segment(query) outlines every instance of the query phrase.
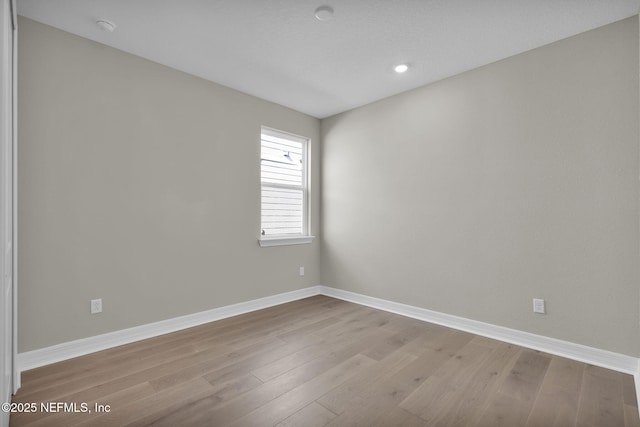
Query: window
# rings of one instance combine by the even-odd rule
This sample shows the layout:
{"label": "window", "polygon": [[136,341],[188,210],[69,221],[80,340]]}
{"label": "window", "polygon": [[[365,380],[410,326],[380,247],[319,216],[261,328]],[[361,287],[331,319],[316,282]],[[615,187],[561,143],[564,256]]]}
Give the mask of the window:
{"label": "window", "polygon": [[308,206],[308,156],[309,140],[305,138],[263,127],[261,131],[261,160],[260,164],[261,180],[261,235],[259,241],[261,246],[267,246],[291,244],[310,243],[314,237],[309,235]]}

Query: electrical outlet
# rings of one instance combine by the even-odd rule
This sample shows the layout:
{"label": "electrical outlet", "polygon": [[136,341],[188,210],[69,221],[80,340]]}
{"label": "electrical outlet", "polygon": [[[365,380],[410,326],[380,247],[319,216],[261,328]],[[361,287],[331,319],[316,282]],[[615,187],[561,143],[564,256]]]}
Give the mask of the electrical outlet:
{"label": "electrical outlet", "polygon": [[300,276],[304,276],[305,274],[305,272],[304,267],[300,267],[299,270],[299,274]]}
{"label": "electrical outlet", "polygon": [[545,300],[543,299],[534,298],[533,301],[533,312],[535,313],[544,314],[546,313],[545,306]]}
{"label": "electrical outlet", "polygon": [[95,299],[90,301],[90,308],[91,314],[95,314],[103,312],[102,311],[102,299]]}

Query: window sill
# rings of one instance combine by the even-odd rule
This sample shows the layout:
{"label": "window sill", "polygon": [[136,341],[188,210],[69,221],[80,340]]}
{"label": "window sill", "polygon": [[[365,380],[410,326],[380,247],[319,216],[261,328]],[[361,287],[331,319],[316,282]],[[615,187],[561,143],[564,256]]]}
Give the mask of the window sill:
{"label": "window sill", "polygon": [[300,236],[298,237],[278,237],[264,238],[258,239],[258,242],[261,247],[282,246],[289,245],[308,244],[313,242],[315,236]]}

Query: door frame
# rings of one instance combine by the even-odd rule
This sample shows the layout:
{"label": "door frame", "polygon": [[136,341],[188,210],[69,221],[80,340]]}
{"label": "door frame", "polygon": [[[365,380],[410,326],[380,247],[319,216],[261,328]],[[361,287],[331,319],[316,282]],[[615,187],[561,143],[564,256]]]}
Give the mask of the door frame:
{"label": "door frame", "polygon": [[12,237],[13,259],[12,274],[13,314],[12,353],[12,393],[16,394],[21,384],[20,372],[17,361],[18,355],[18,315],[18,244],[18,146],[17,142],[18,124],[18,88],[17,84],[18,74],[18,35],[17,31],[18,27],[18,22],[17,5],[16,0],[10,0],[10,5],[12,21],[12,67],[12,117],[13,121],[12,128],[12,160],[13,164],[12,171]]}
{"label": "door frame", "polygon": [[[2,318],[0,322],[0,336],[2,352],[0,359],[2,366],[0,378],[2,403],[6,403],[18,389],[20,380],[16,362],[17,358],[17,341],[16,318],[17,310],[16,287],[17,283],[15,271],[17,264],[15,243],[17,239],[16,209],[17,183],[16,129],[17,125],[17,89],[16,38],[17,20],[15,0],[2,0],[2,19],[0,26],[3,40],[2,67],[0,74],[3,95],[0,121],[4,124],[0,137],[0,147],[2,167],[2,174],[0,181],[0,199],[3,205],[0,214],[0,251],[2,259],[0,263],[0,304],[3,308]],[[8,425],[9,414],[3,411],[0,415],[0,426]]]}

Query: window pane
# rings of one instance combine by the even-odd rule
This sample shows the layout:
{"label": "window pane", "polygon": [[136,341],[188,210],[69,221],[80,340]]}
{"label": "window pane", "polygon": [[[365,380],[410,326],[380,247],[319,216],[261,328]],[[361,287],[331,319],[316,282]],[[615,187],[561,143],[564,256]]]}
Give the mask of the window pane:
{"label": "window pane", "polygon": [[306,205],[307,201],[306,162],[307,139],[263,127],[261,135],[261,163],[260,168],[262,188],[261,199],[261,236],[304,236],[307,232],[306,216],[307,212]]}
{"label": "window pane", "polygon": [[296,141],[288,141],[274,142],[272,136],[270,140],[266,140],[264,134],[262,138],[261,159],[261,182],[266,183],[281,184],[286,185],[299,186],[303,186],[303,148],[301,143]]}
{"label": "window pane", "polygon": [[263,160],[261,166],[261,177],[263,183],[270,183],[290,185],[302,186],[303,180],[302,170],[301,166],[295,167],[290,167],[290,165],[282,165],[267,160]]}
{"label": "window pane", "polygon": [[303,209],[304,195],[302,190],[294,190],[277,188],[262,186],[262,234],[266,236],[274,235],[293,234],[303,234]]}

